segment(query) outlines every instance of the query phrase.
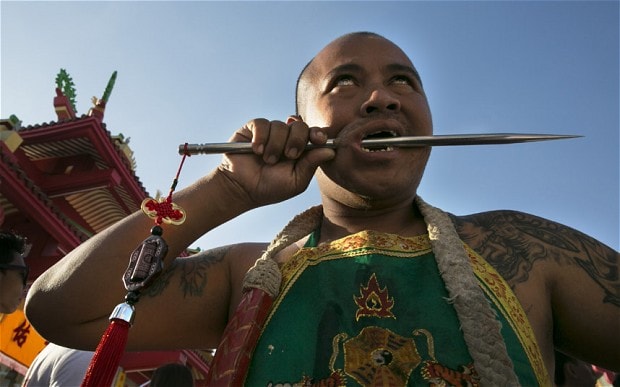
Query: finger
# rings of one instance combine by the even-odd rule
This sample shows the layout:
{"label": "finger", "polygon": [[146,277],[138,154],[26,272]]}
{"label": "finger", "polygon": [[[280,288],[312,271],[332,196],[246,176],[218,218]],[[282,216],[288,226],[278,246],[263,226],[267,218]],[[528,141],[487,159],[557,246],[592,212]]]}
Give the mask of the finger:
{"label": "finger", "polygon": [[285,154],[289,159],[295,159],[301,155],[309,139],[309,129],[307,125],[302,121],[291,121],[288,125],[290,129],[286,145]]}
{"label": "finger", "polygon": [[310,127],[309,140],[314,144],[321,145],[326,143],[328,139],[328,128],[312,127],[311,129]]}
{"label": "finger", "polygon": [[250,121],[245,126],[250,130],[252,134],[251,140],[254,153],[260,155],[264,153],[265,148],[270,136],[270,121],[266,119],[262,118],[258,118]]}
{"label": "finger", "polygon": [[269,136],[264,148],[263,159],[267,164],[275,164],[282,156],[284,154],[287,141],[289,134],[289,127],[284,122],[278,121],[270,121]]}

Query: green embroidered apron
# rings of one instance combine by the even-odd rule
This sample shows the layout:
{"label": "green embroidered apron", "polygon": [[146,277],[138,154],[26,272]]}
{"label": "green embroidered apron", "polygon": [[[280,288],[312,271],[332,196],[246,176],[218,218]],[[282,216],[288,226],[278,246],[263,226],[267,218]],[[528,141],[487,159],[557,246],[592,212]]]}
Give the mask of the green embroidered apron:
{"label": "green embroidered apron", "polygon": [[[282,268],[283,278],[280,295],[276,299],[255,350],[246,382],[247,386],[266,386],[270,384],[373,386],[414,386],[445,382],[449,385],[477,385],[477,376],[462,336],[456,314],[449,302],[427,236],[407,238],[370,231],[365,231],[316,247],[317,236],[313,233],[304,248],[298,251]],[[484,260],[468,249],[476,275],[498,314],[506,344],[521,384],[526,386],[546,384],[546,372],[531,329],[523,311],[505,282]],[[519,322],[508,321],[506,315]]]}

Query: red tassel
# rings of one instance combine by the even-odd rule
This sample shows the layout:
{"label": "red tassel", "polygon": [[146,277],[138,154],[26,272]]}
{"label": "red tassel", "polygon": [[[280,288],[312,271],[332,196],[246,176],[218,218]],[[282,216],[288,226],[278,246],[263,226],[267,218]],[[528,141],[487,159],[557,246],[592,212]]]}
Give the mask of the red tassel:
{"label": "red tassel", "polygon": [[111,386],[124,352],[127,340],[130,324],[124,320],[114,319],[110,323],[99,344],[88,368],[84,379],[82,383],[82,387],[106,387]]}
{"label": "red tassel", "polygon": [[110,318],[110,324],[103,335],[87,370],[84,379],[82,383],[82,387],[107,387],[111,386],[117,371],[127,343],[129,328],[133,319],[134,308],[130,305],[125,303],[117,306],[112,314]]}

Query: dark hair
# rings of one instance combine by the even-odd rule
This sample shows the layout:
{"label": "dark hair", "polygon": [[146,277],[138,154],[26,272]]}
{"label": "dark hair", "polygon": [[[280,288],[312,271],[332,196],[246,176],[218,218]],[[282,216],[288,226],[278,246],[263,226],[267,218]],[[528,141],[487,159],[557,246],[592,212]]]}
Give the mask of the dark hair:
{"label": "dark hair", "polygon": [[0,263],[4,264],[9,263],[13,260],[13,255],[15,252],[19,254],[25,254],[26,249],[27,245],[27,239],[13,232],[7,231],[0,231]]}
{"label": "dark hair", "polygon": [[295,113],[298,117],[300,114],[300,85],[302,80],[306,75],[308,69],[312,62],[313,62],[314,58],[307,63],[301,71],[298,77],[296,82],[295,93]]}
{"label": "dark hair", "polygon": [[170,363],[158,367],[154,372],[151,379],[150,386],[155,387],[193,387],[194,383],[192,374],[189,368],[185,365],[177,363]]}

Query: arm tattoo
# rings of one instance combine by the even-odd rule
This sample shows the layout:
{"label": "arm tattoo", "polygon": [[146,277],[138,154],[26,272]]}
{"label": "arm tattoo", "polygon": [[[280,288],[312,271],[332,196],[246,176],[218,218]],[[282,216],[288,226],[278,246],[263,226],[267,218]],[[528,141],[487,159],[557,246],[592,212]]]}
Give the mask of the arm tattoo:
{"label": "arm tattoo", "polygon": [[620,307],[618,253],[592,238],[566,226],[528,214],[512,211],[494,211],[460,217],[452,216],[458,232],[463,240],[490,263],[508,282],[512,287],[527,280],[534,263],[538,260],[552,260],[560,265],[576,265],[583,269],[605,292],[604,301]]}
{"label": "arm tattoo", "polygon": [[178,258],[173,261],[169,268],[165,269],[158,279],[149,287],[144,291],[150,296],[155,296],[163,292],[170,282],[175,273],[180,273],[180,287],[185,298],[192,296],[201,296],[207,284],[208,276],[208,268],[222,262],[224,257],[230,249],[230,246],[226,246],[201,252],[192,257],[186,258]]}

